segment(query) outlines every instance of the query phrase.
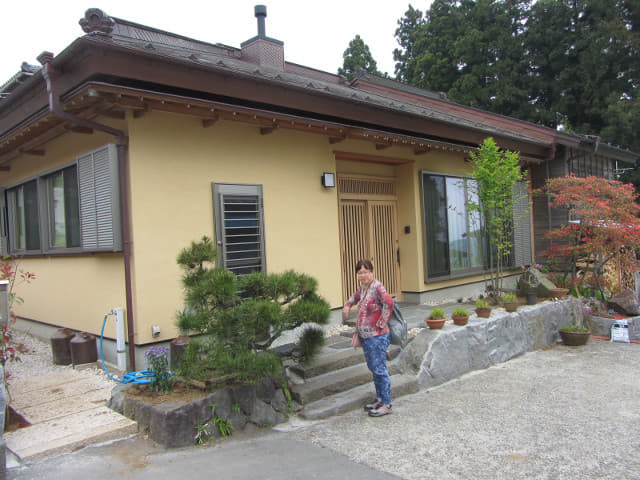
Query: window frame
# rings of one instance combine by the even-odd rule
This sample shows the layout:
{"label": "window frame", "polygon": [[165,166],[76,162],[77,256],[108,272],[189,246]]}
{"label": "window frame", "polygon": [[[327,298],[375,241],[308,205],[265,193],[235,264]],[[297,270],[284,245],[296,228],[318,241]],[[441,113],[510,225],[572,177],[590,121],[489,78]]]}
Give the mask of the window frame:
{"label": "window frame", "polygon": [[[265,232],[264,215],[263,189],[261,184],[249,184],[217,182],[212,182],[212,191],[214,210],[214,236],[218,253],[218,262],[221,267],[233,272],[239,267],[241,262],[238,262],[238,266],[231,267],[232,261],[228,258],[227,245],[224,234],[225,231],[224,202],[224,196],[239,197],[257,197],[257,219],[259,223],[259,237],[258,241],[260,249],[259,262],[260,269],[255,271],[266,272]],[[238,273],[239,276],[244,273]]]}
{"label": "window frame", "polygon": [[[464,190],[466,198],[469,191],[466,182],[473,179],[467,175],[456,175],[422,170],[420,173],[420,179],[422,218],[423,225],[422,230],[424,237],[423,245],[424,251],[424,271],[425,283],[431,283],[466,277],[485,273],[488,269],[488,243],[483,228],[482,255],[483,257],[481,266],[472,266],[462,269],[452,271],[451,266],[451,258],[450,251],[447,251],[446,259],[447,263],[447,273],[435,275],[430,274],[429,269],[429,243],[430,239],[427,230],[428,221],[427,218],[428,213],[425,204],[425,194],[424,181],[425,177],[442,177],[445,188],[445,211],[447,212],[446,223],[447,247],[450,248],[449,227],[450,220],[449,199],[446,188],[448,179],[461,180],[465,182]],[[471,252],[471,240],[468,234],[470,222],[470,213],[465,209],[465,224],[466,228],[465,237],[467,240],[467,253]]]}
{"label": "window frame", "polygon": [[[117,157],[115,145],[108,144],[78,156],[75,160],[47,170],[4,187],[0,193],[3,197],[4,205],[2,214],[6,216],[6,229],[0,245],[3,254],[26,256],[61,255],[122,251],[120,211],[119,210],[119,181],[117,173]],[[55,217],[53,213],[53,190],[52,181],[56,174],[61,173],[71,167],[75,167],[77,215],[79,242],[78,246],[54,246],[53,242]],[[15,227],[16,213],[11,199],[19,188],[33,181],[36,182],[37,209],[39,232],[39,249],[27,249],[17,248]],[[110,192],[97,206],[95,186],[98,179],[88,178],[95,188],[82,194],[80,176],[80,162],[102,153],[102,170],[108,170],[108,174],[99,179],[107,184],[102,187]],[[86,227],[83,223],[83,209],[95,218],[101,214],[97,209],[102,208],[102,203],[109,204],[110,208],[108,221],[110,228],[108,233],[100,233],[106,239],[107,247],[88,246],[86,240]],[[65,235],[69,226],[66,224]]]}

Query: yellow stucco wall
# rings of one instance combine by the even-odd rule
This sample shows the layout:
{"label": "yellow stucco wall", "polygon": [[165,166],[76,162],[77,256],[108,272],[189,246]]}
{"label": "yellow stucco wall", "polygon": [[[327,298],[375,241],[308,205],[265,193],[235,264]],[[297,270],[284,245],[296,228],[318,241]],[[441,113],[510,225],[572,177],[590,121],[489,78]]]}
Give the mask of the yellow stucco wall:
{"label": "yellow stucco wall", "polygon": [[181,273],[175,261],[178,251],[204,235],[214,236],[212,182],[261,184],[263,188],[267,272],[280,272],[290,269],[310,274],[318,280],[321,294],[335,307],[341,303],[340,290],[338,218],[336,190],[322,188],[320,180],[323,171],[335,172],[335,161],[325,137],[282,130],[263,136],[256,127],[221,121],[208,128],[203,128],[199,120],[170,114],[151,114],[130,122],[131,199],[133,246],[134,304],[136,315],[136,335],[139,342],[151,341],[151,325],[161,326],[161,338],[175,336],[175,314],[182,304]]}
{"label": "yellow stucco wall", "polygon": [[[17,315],[49,324],[99,334],[104,316],[111,307],[125,306],[125,295],[122,253],[101,253],[99,254],[63,256],[35,257],[25,256],[17,260],[20,269],[34,273],[37,278],[28,285],[17,281],[16,294],[24,299],[23,305],[14,304],[14,310]],[[48,143],[45,148],[45,157],[23,155],[11,161],[10,172],[0,172],[0,184],[5,187],[28,179],[44,172],[61,167],[74,161],[77,156],[114,141],[112,136],[96,132],[92,135],[68,133]],[[108,322],[104,333],[111,338],[115,335],[113,322]],[[124,123],[110,122],[118,128],[127,127]]]}
{"label": "yellow stucco wall", "polygon": [[[420,292],[475,279],[471,278],[426,284],[424,280],[424,241],[420,170],[462,175],[470,171],[462,155],[436,151],[416,156],[410,147],[395,146],[378,152],[372,143],[350,140],[332,146],[324,136],[282,129],[262,136],[258,127],[226,121],[204,128],[199,119],[165,113],[151,112],[137,119],[128,113],[126,121],[109,123],[128,132],[130,140],[128,166],[131,217],[133,302],[135,318],[135,343],[140,344],[176,337],[175,316],[183,302],[181,273],[175,261],[179,251],[204,235],[214,237],[214,218],[212,182],[259,184],[263,187],[267,271],[276,272],[292,269],[312,275],[318,280],[320,293],[334,308],[342,304],[338,201],[336,188],[323,189],[319,178],[323,172],[333,172],[395,177],[398,185],[398,221],[401,256],[401,286],[403,291]],[[126,307],[123,258],[121,253],[25,258],[21,260],[22,267],[37,274],[37,280],[18,291],[26,302],[15,310],[19,315],[42,322],[98,333],[105,313],[112,307]],[[46,145],[46,157],[22,156],[12,162],[11,172],[0,172],[0,184],[7,186],[73,161],[77,156],[114,141],[111,136],[96,132],[92,135],[66,134]],[[410,164],[392,165],[335,160],[334,150],[412,160]],[[152,325],[160,326],[161,336],[152,338]],[[113,322],[108,322],[105,334],[113,338]],[[404,226],[410,226],[410,233],[404,233]]]}

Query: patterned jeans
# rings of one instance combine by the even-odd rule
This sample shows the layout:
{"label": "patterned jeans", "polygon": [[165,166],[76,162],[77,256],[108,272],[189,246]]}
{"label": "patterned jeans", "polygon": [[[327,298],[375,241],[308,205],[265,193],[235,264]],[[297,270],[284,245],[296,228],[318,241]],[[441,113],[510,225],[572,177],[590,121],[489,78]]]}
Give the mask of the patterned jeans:
{"label": "patterned jeans", "polygon": [[361,342],[363,349],[367,365],[372,374],[377,396],[384,404],[391,404],[391,388],[389,375],[386,362],[386,350],[390,343],[390,333],[366,338],[361,338]]}

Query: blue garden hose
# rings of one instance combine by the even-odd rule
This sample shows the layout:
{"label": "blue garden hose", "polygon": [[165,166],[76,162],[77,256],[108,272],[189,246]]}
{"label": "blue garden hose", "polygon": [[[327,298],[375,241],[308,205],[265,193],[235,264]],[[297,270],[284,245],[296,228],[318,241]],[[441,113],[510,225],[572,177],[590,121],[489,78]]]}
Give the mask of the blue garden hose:
{"label": "blue garden hose", "polygon": [[100,355],[103,369],[109,378],[119,383],[126,384],[130,383],[143,384],[148,384],[155,381],[155,372],[148,370],[127,372],[123,376],[121,381],[110,374],[107,369],[104,361],[103,348],[103,337],[104,329],[109,313],[105,315],[102,326],[100,337]]}

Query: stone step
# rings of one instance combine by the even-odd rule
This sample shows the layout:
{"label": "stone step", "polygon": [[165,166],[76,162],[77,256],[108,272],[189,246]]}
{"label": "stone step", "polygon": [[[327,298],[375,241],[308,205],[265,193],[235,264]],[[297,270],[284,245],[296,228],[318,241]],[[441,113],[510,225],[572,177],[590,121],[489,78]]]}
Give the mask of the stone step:
{"label": "stone step", "polygon": [[[291,392],[292,398],[300,404],[305,405],[318,400],[324,397],[348,390],[356,386],[364,384],[372,381],[372,374],[364,363],[361,363],[313,377],[306,380],[303,384],[295,385],[291,388]],[[390,375],[399,373],[399,366],[393,363],[389,363],[388,367]],[[362,353],[360,352],[361,358],[362,361]]]}
{"label": "stone step", "polygon": [[[326,351],[318,356],[311,365],[295,364],[290,366],[290,369],[297,375],[304,379],[309,379],[333,371],[345,368],[362,363],[365,359],[361,348],[355,349],[349,346],[346,350]],[[388,361],[397,357],[401,351],[400,347],[396,345],[390,345],[387,351]]]}
{"label": "stone step", "polygon": [[[357,409],[361,409],[363,405],[372,400],[375,396],[375,391],[371,381],[366,384],[360,385],[352,389],[334,394],[305,405],[299,416],[308,420],[314,420],[323,419]],[[414,375],[395,374],[391,376],[392,395],[394,400],[401,396],[417,392],[418,386]]]}

